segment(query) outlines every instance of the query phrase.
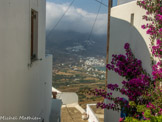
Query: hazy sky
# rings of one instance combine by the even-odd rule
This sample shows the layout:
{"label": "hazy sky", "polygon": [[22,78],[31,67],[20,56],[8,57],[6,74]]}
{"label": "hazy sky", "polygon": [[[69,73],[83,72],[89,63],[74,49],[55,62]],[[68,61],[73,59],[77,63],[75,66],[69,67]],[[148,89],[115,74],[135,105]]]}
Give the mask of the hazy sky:
{"label": "hazy sky", "polygon": [[[75,0],[73,4],[70,8],[66,14],[62,19],[55,29],[64,30],[71,30],[79,32],[90,32],[99,8],[100,4],[94,0]],[[47,0],[46,9],[46,26],[47,30],[51,30],[53,28],[64,13],[68,7],[72,0]],[[107,10],[108,8],[102,5],[96,23],[94,27],[93,33],[96,34],[106,34],[107,24]],[[108,0],[102,0],[103,3],[107,5],[108,4]]]}

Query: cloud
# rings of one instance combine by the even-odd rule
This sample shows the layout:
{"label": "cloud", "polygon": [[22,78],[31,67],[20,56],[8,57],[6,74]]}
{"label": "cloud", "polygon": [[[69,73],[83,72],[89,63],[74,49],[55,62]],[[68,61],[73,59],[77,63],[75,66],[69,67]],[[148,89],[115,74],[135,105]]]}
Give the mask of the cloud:
{"label": "cloud", "polygon": [[[71,30],[84,33],[88,33],[91,31],[92,27],[93,24],[96,16],[96,13],[90,13],[80,8],[77,8],[73,6],[72,5],[66,14],[62,19],[60,23],[57,25],[56,29],[61,30]],[[58,4],[51,2],[47,2],[46,7],[46,28],[47,30],[51,30],[56,24],[60,18],[64,13],[68,7],[70,5],[67,3],[62,4]],[[94,34],[106,34],[107,24],[107,15],[105,14],[99,14],[95,25],[93,31]]]}

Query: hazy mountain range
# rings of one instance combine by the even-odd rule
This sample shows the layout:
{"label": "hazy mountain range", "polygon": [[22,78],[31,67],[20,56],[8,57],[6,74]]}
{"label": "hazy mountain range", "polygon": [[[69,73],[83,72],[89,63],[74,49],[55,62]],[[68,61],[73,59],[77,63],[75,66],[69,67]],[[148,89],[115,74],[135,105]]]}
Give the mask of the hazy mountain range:
{"label": "hazy mountain range", "polygon": [[49,33],[47,31],[46,45],[46,49],[47,53],[53,54],[53,59],[55,63],[59,63],[71,60],[76,60],[80,58],[81,57],[101,57],[106,56],[106,35],[92,35],[89,40],[89,33],[83,33],[72,31],[54,30]]}

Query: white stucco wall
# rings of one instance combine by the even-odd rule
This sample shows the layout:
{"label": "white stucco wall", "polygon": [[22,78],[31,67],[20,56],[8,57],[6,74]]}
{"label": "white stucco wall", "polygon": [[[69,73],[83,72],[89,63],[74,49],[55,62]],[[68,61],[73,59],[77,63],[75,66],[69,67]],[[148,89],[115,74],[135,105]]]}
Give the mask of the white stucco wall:
{"label": "white stucco wall", "polygon": [[57,93],[57,99],[61,99],[63,104],[64,105],[71,104],[78,103],[78,95],[74,92],[60,92],[62,93]]}
{"label": "white stucco wall", "polygon": [[61,122],[61,112],[62,100],[58,99],[52,99],[52,104],[51,108],[50,121],[48,122]]}
{"label": "white stucco wall", "polygon": [[[132,2],[120,5],[112,8],[111,13],[110,41],[109,56],[109,63],[111,62],[112,58],[112,54],[125,54],[124,45],[126,42],[130,43],[130,46],[136,58],[142,60],[142,64],[144,68],[147,72],[151,73],[151,68],[150,63],[151,65],[150,55],[148,45],[149,47],[149,38],[145,31],[141,29],[141,26],[144,22],[144,20],[142,20],[142,15],[146,14],[145,13],[145,11],[138,6],[136,5],[136,1],[134,2]],[[105,110],[105,117],[104,115],[105,122],[118,122],[118,121],[120,117],[120,113],[116,112],[114,112],[111,110]],[[108,74],[108,83],[113,83],[113,84],[117,83],[121,85],[121,83],[124,79],[114,72],[113,71],[109,71]],[[134,13],[134,25],[133,27],[130,23],[131,14]],[[121,94],[117,93],[114,93],[115,96],[120,96],[121,98]],[[108,103],[107,99],[106,101],[105,99],[106,103]],[[108,92],[111,92],[109,89]]]}
{"label": "white stucco wall", "polygon": [[[52,69],[52,56],[45,56],[45,4],[46,0],[0,0],[0,58],[0,102],[0,116],[18,116],[16,117],[23,116],[35,116],[44,118],[46,122],[48,122],[50,110],[51,103]],[[38,59],[41,59],[36,61],[31,64],[30,55],[30,48],[31,28],[30,30],[31,24],[31,9],[34,9],[38,11]],[[18,120],[14,121],[17,122]]]}

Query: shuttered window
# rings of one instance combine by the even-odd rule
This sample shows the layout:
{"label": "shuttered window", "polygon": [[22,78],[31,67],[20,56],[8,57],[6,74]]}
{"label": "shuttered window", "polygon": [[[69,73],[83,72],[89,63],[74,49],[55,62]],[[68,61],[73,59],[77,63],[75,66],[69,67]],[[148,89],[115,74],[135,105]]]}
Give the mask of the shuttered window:
{"label": "shuttered window", "polygon": [[38,57],[38,12],[32,9],[31,12],[31,61],[33,61],[37,59]]}

